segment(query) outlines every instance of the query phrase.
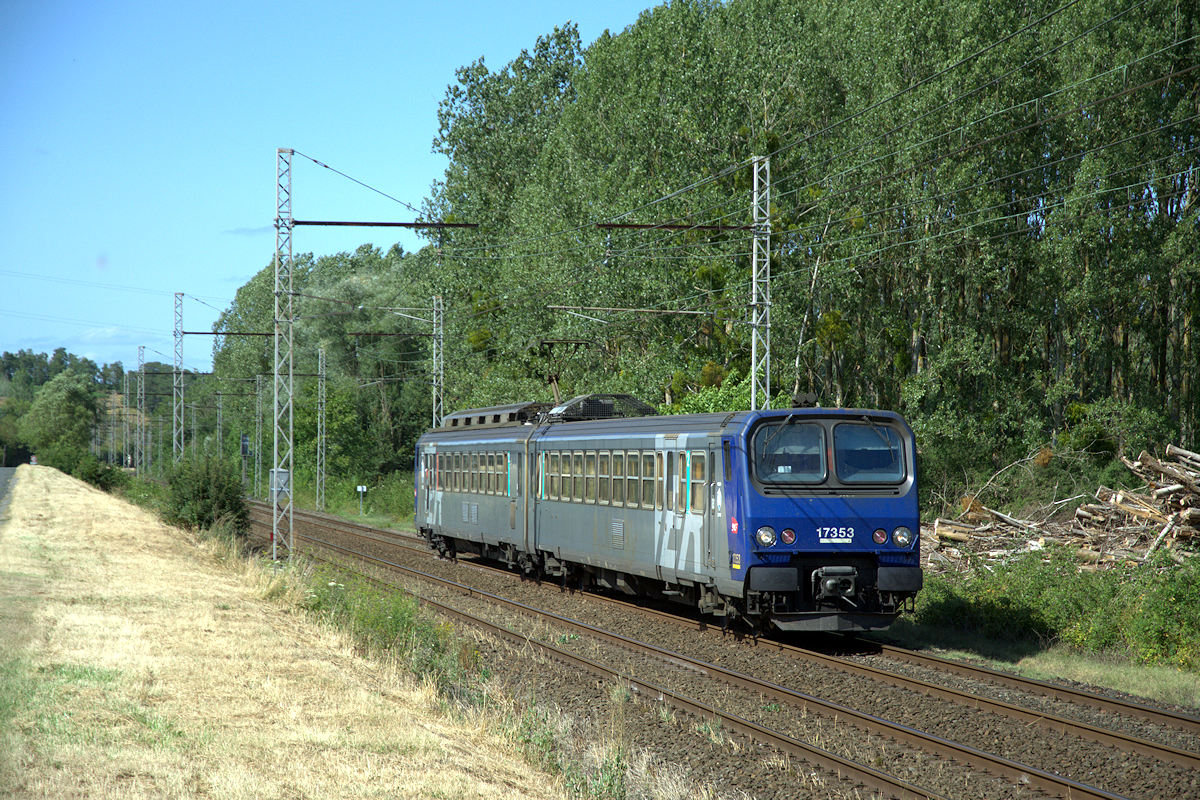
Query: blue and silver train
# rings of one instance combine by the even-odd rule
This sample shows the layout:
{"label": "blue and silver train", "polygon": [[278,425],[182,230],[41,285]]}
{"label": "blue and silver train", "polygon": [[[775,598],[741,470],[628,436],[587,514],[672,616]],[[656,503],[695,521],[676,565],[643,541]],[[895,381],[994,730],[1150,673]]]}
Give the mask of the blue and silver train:
{"label": "blue and silver train", "polygon": [[556,407],[535,403],[460,411],[420,438],[417,446],[416,521],[420,533],[444,556],[473,553],[573,587],[599,587],[631,595],[675,600],[730,622],[740,617],[758,630],[772,626],[783,631],[859,631],[884,627],[911,605],[922,585],[914,433],[899,415],[886,411],[808,408],[655,417],[651,408],[625,395],[583,395]]}

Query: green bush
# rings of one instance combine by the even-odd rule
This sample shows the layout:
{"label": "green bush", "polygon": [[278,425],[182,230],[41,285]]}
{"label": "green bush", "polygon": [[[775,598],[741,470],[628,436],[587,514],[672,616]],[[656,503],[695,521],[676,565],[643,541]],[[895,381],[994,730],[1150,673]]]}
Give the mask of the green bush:
{"label": "green bush", "polygon": [[1166,556],[1152,564],[1126,565],[1095,572],[1083,570],[1076,553],[1062,546],[1039,553],[1029,553],[993,570],[977,569],[964,576],[930,575],[917,603],[916,622],[935,629],[948,628],[1004,641],[1059,642],[1087,652],[1121,651],[1138,663],[1172,665],[1188,669],[1200,669],[1200,566],[1190,559],[1181,567]]}
{"label": "green bush", "polygon": [[[348,516],[359,516],[358,485],[367,485],[367,491],[363,499],[363,515],[390,524],[411,525],[414,508],[414,492],[413,471],[401,470],[368,479],[339,476],[327,476],[325,488],[325,510],[330,513]],[[311,471],[295,472],[293,481],[294,497],[298,505],[305,507],[315,507],[315,478]]]}
{"label": "green bush", "polygon": [[1168,441],[1172,432],[1169,422],[1160,414],[1148,408],[1143,408],[1111,399],[1105,399],[1088,404],[1075,402],[1066,407],[1066,426],[1060,437],[1060,442],[1070,448],[1089,453],[1099,461],[1115,460],[1118,455],[1152,448],[1156,442]]}
{"label": "green bush", "polygon": [[170,522],[194,529],[207,529],[219,523],[232,526],[240,534],[248,529],[248,511],[244,501],[244,488],[240,479],[240,467],[233,461],[206,456],[197,460],[185,460],[176,465],[168,477],[168,496],[164,514]]}
{"label": "green bush", "polygon": [[111,465],[100,462],[94,455],[88,453],[75,462],[73,470],[74,476],[107,492],[127,485],[128,477],[124,471]]}

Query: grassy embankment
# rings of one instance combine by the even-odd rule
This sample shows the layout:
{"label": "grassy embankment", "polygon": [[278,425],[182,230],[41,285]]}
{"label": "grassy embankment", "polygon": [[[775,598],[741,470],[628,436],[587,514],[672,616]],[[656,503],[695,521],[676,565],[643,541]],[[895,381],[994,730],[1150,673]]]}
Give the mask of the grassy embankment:
{"label": "grassy embankment", "polygon": [[[268,598],[295,607],[352,636],[365,654],[400,665],[425,684],[435,686],[447,714],[456,718],[486,717],[493,728],[519,748],[531,764],[557,777],[571,796],[599,800],[625,797],[634,783],[640,793],[653,797],[712,796],[707,788],[688,785],[685,777],[654,766],[644,754],[629,753],[620,724],[610,724],[601,737],[579,737],[580,724],[529,697],[513,698],[494,687],[488,667],[480,662],[474,640],[428,613],[408,594],[377,586],[366,579],[325,566],[297,563],[276,569],[264,564],[252,568],[270,571]],[[327,485],[328,512],[373,525],[407,528],[412,526],[412,487],[410,475],[376,483],[367,516],[358,515],[357,496]],[[134,480],[124,489],[128,498],[164,514],[169,493],[162,486]],[[223,557],[238,569],[244,569],[240,538],[220,528],[198,533],[203,540],[222,542]],[[609,720],[622,720],[628,698],[614,694]],[[297,487],[297,506],[312,506],[313,492]],[[401,509],[401,515],[380,512]],[[342,482],[353,491],[353,482]]]}
{"label": "grassy embankment", "polygon": [[[474,707],[450,715],[434,681],[412,681],[408,655],[438,651],[439,629],[417,622],[404,628],[413,647],[392,647],[379,658],[362,658],[367,646],[353,641],[345,624],[320,624],[319,593],[344,588],[298,565],[288,571],[242,557],[239,538],[214,532],[194,538],[43,467],[22,476],[20,494],[0,520],[0,565],[5,576],[0,601],[0,795],[17,797],[308,796],[562,796],[556,784],[513,761],[517,747],[503,745],[503,730]],[[475,752],[486,771],[464,756]],[[313,615],[294,613],[312,605]]]}

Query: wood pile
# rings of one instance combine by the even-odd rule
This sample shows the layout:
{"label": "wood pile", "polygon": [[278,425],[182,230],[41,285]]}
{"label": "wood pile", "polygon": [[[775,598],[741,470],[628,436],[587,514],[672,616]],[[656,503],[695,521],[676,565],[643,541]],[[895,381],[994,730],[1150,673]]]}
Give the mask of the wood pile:
{"label": "wood pile", "polygon": [[[1142,490],[1115,490],[1102,486],[1066,520],[1063,507],[1086,496],[1077,496],[1053,503],[1040,520],[1022,520],[986,507],[971,497],[964,504],[964,512],[955,520],[939,518],[922,532],[928,568],[950,567],[968,555],[1002,562],[1022,553],[1041,550],[1054,543],[1074,548],[1092,570],[1124,563],[1141,563],[1161,548],[1169,548],[1178,541],[1200,546],[1200,455],[1170,444],[1162,461],[1143,451],[1134,462],[1122,456],[1123,463],[1146,484]],[[1192,553],[1175,548],[1171,555],[1180,562]]]}

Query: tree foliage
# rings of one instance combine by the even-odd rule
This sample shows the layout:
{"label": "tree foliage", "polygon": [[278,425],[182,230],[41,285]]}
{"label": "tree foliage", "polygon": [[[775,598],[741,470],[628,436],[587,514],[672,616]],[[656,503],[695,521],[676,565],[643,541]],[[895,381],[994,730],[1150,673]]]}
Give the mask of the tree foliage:
{"label": "tree foliage", "polygon": [[97,419],[97,406],[95,394],[83,376],[72,372],[61,372],[40,388],[28,410],[21,418],[20,435],[47,463],[71,472],[74,464],[86,454]]}
{"label": "tree foliage", "polygon": [[[479,228],[429,231],[429,245],[415,254],[377,248],[297,260],[297,373],[315,373],[316,348],[325,348],[330,379],[330,453],[358,469],[384,471],[410,465],[413,441],[429,418],[430,303],[440,294],[446,310],[446,409],[605,391],[626,392],[679,409],[735,402],[750,367],[750,157],[771,156],[772,388],[785,396],[814,393],[822,405],[894,408],[907,415],[919,436],[926,476],[939,483],[960,482],[1055,439],[1109,453],[1169,438],[1194,447],[1197,422],[1195,319],[1200,306],[1200,206],[1197,202],[1197,7],[1168,0],[1149,0],[1134,13],[1114,0],[1084,0],[1064,8],[1033,0],[921,0],[890,8],[875,3],[783,0],[679,0],[646,11],[629,27],[583,46],[573,25],[555,28],[498,69],[479,60],[458,70],[439,109],[436,148],[450,162],[425,205],[430,218],[478,223]],[[221,324],[226,330],[271,325],[272,290],[267,269],[245,287]],[[271,368],[259,341],[228,339],[216,343],[217,377],[262,375]],[[313,388],[298,389],[299,455],[310,462]],[[673,224],[671,228],[599,228],[598,223]],[[596,307],[699,312],[684,315],[600,310]],[[238,405],[236,426],[249,430],[249,401]]]}

